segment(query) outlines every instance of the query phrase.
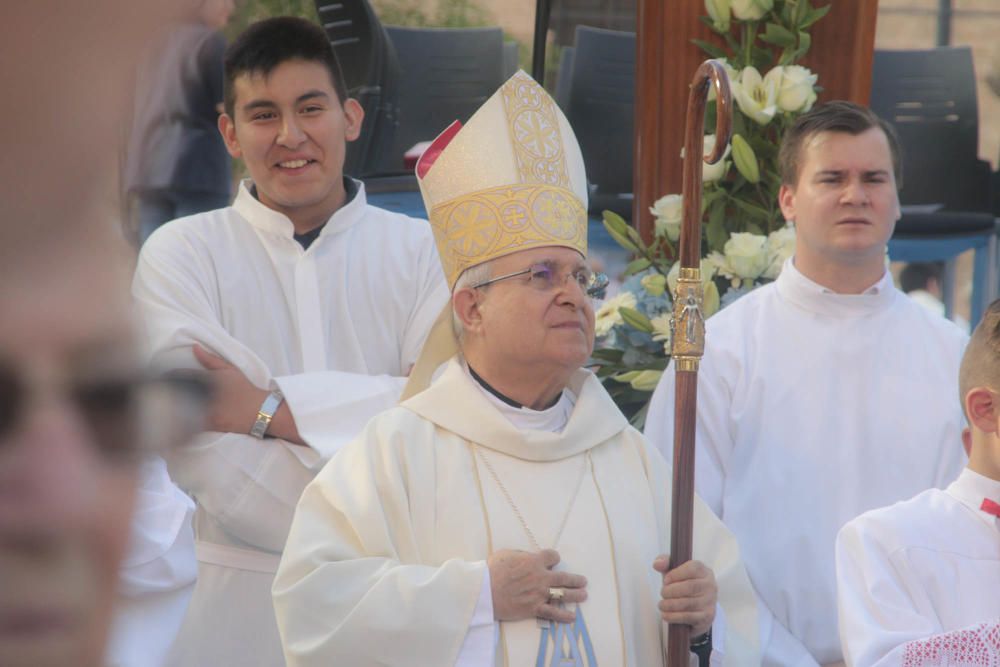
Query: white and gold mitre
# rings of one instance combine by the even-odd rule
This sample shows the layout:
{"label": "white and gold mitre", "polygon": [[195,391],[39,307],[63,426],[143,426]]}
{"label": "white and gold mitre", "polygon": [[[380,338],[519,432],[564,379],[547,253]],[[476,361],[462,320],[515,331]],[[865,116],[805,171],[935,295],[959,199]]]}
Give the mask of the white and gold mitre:
{"label": "white and gold mitre", "polygon": [[496,91],[463,127],[458,121],[439,135],[417,162],[417,177],[449,287],[453,288],[459,276],[467,268],[518,251],[545,246],[565,246],[587,255],[587,185],[582,155],[570,125],[548,93],[527,74],[520,70]]}

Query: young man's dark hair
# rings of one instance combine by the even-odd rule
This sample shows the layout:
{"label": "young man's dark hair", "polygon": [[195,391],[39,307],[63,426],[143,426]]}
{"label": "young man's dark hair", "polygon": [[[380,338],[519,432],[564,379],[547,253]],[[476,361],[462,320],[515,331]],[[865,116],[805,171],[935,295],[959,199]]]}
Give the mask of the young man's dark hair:
{"label": "young man's dark hair", "polygon": [[342,104],[348,97],[340,67],[325,32],[320,27],[305,19],[285,16],[266,19],[253,24],[231,43],[225,52],[224,67],[225,71],[224,98],[225,111],[230,117],[234,117],[235,95],[234,82],[241,75],[261,74],[266,76],[283,63],[294,59],[322,64],[328,70],[333,88]]}
{"label": "young man's dark hair", "polygon": [[851,102],[839,100],[819,105],[797,118],[791,127],[785,132],[779,152],[779,171],[783,185],[793,185],[797,183],[802,149],[807,140],[821,132],[841,132],[856,136],[872,128],[878,128],[883,131],[887,139],[892,159],[894,175],[897,188],[902,188],[902,169],[899,140],[893,127],[869,109]]}

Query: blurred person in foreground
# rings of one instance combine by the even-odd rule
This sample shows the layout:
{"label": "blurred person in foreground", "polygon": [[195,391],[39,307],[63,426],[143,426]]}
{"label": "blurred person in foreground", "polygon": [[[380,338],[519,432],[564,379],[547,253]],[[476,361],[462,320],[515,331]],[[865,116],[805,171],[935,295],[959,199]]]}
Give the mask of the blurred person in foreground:
{"label": "blurred person in foreground", "polygon": [[207,367],[217,387],[209,431],[167,460],[175,480],[195,498],[199,582],[168,664],[182,667],[237,664],[278,665],[284,662],[270,592],[295,505],[304,487],[341,446],[356,436],[370,417],[396,404],[410,368],[447,294],[429,223],[368,205],[363,183],[342,174],[346,145],[359,136],[363,112],[357,101],[348,98],[330,42],[322,28],[301,18],[277,17],[254,23],[231,43],[226,53],[226,109],[218,126],[233,157],[243,157],[251,177],[242,183],[232,206],[177,220],[158,229],[142,247],[132,288],[155,358],[173,368]]}
{"label": "blurred person in foreground", "polygon": [[[951,481],[965,463],[962,451],[950,445],[958,439],[964,420],[956,400],[958,367],[967,337],[953,323],[931,314],[896,289],[885,264],[886,246],[900,215],[897,187],[900,177],[898,148],[892,128],[866,107],[838,100],[817,106],[796,119],[783,137],[778,161],[782,180],[778,202],[787,221],[795,223],[795,249],[776,281],[748,294],[708,320],[705,351],[698,380],[695,490],[736,535],[760,602],[765,665],[839,664],[843,656],[837,630],[834,544],[838,529],[858,514]],[[651,399],[645,434],[665,453],[673,440],[675,388],[668,370]]]}
{"label": "blurred person in foreground", "polygon": [[[80,5],[40,0],[6,5],[0,31],[0,104],[7,114],[0,168],[0,415],[0,665],[7,667],[95,667],[99,665],[157,665],[159,651],[171,642],[194,578],[188,501],[171,485],[162,464],[150,455],[160,447],[181,438],[184,412],[175,412],[178,383],[149,381],[140,370],[128,318],[127,279],[130,251],[114,229],[116,144],[128,98],[132,64],[151,33],[173,11],[168,3],[104,0]],[[107,645],[111,625],[131,625],[126,642],[141,632],[139,655]],[[141,420],[137,405],[156,410],[161,419]],[[168,521],[149,523],[152,514]]]}
{"label": "blurred person in foreground", "polygon": [[663,459],[627,421],[592,372],[584,369],[595,341],[592,298],[606,281],[587,266],[586,180],[580,151],[570,126],[546,91],[521,71],[503,85],[460,130],[455,122],[424,153],[416,169],[452,294],[414,368],[403,404],[372,419],[359,437],[334,457],[302,494],[274,586],[275,607],[288,664],[294,667],[401,665],[488,667],[495,665],[648,666],[662,664],[667,622],[691,625],[694,651],[708,662],[717,597],[727,625],[716,643],[730,665],[757,665],[757,630],[752,591],[731,533],[699,502],[695,503],[694,558],[668,572],[669,476]]}
{"label": "blurred person in foreground", "polygon": [[227,206],[230,196],[231,162],[224,143],[217,129],[217,122],[223,106],[223,57],[226,41],[220,30],[227,24],[234,8],[234,0],[186,0],[186,14],[181,21],[169,28],[146,56],[140,69],[135,98],[135,109],[125,169],[125,184],[137,223],[140,242],[144,240],[161,225],[170,220]]}

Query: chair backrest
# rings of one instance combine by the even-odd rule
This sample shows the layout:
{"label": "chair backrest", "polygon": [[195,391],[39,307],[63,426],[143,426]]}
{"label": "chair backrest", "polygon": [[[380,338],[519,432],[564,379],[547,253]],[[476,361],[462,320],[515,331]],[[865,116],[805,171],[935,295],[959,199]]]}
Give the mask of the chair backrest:
{"label": "chair backrest", "polygon": [[515,74],[519,68],[519,44],[515,41],[507,41],[503,43],[503,81],[505,81]]}
{"label": "chair backrest", "polygon": [[332,2],[328,0],[315,0],[317,14],[334,50],[349,95],[360,102],[366,113],[359,138],[348,145],[345,159],[344,172],[360,178],[374,172],[391,145],[397,124],[396,96],[400,70],[392,44],[368,0],[353,0],[349,2]]}
{"label": "chair backrest", "polygon": [[415,28],[387,26],[386,30],[393,43],[401,68],[399,87],[399,125],[391,148],[380,166],[387,173],[403,171],[403,154],[418,142],[432,140],[454,120],[466,121],[504,82],[504,55],[501,28]]}
{"label": "chair backrest", "polygon": [[610,194],[631,193],[633,189],[633,164],[636,33],[607,30],[578,25],[569,80],[568,102],[565,113],[579,141],[589,181],[599,193]]}
{"label": "chair backrest", "polygon": [[903,151],[903,185],[899,198],[903,204],[943,204],[948,210],[989,210],[988,167],[984,180],[983,164],[978,158],[978,118],[975,79],[971,51],[968,47],[941,47],[924,50],[876,50],[874,54],[871,100],[872,109],[896,127]]}
{"label": "chair backrest", "polygon": [[571,46],[566,46],[561,49],[555,91],[555,100],[560,107],[565,113],[569,106],[570,79],[571,79],[573,66],[575,49]]}

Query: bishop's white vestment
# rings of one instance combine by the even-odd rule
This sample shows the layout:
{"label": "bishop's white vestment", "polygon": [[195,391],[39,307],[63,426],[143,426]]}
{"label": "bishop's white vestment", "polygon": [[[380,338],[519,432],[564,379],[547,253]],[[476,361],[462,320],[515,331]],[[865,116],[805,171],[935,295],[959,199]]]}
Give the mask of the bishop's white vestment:
{"label": "bishop's white vestment", "polygon": [[1000,517],[983,510],[984,499],[1000,504],[1000,482],[966,469],[946,490],[930,489],[907,501],[865,513],[847,524],[838,535],[836,551],[840,629],[847,664],[859,667],[943,667],[947,665],[994,667],[1000,664]]}
{"label": "bishop's white vestment", "polygon": [[[837,628],[834,552],[835,536],[844,523],[862,513],[950,483],[965,464],[965,453],[957,446],[964,421],[958,399],[958,369],[966,337],[953,323],[929,313],[894,287],[889,274],[861,295],[838,295],[804,277],[789,259],[777,280],[750,293],[706,321],[706,347],[699,374],[695,491],[736,535],[748,572],[759,596],[764,665],[813,665],[840,661],[841,651]],[[669,452],[673,441],[674,385],[670,368],[654,393],[646,423],[646,435],[662,452]]]}
{"label": "bishop's white vestment", "polygon": [[[563,431],[517,430],[454,359],[431,387],[371,421],[359,438],[343,449],[306,489],[298,507],[274,587],[275,607],[290,667],[397,665],[455,666],[479,600],[490,553],[504,549],[535,550],[525,525],[542,548],[555,548],[562,557],[557,569],[587,576],[588,599],[577,608],[578,624],[540,628],[535,619],[499,623],[497,650],[483,665],[550,665],[553,650],[552,631],[568,637],[561,648],[576,651],[584,665],[644,667],[661,663],[666,632],[657,607],[662,580],[652,568],[654,557],[669,550],[669,480],[663,460],[627,422],[593,374],[580,369],[566,388],[577,398]],[[754,598],[731,533],[696,501],[694,557],[714,570],[726,624],[724,651],[728,665],[759,663]]]}
{"label": "bishop's white vestment", "polygon": [[300,492],[330,456],[359,433],[371,416],[396,404],[407,374],[448,294],[428,223],[368,206],[361,183],[355,196],[333,215],[307,250],[294,239],[291,220],[257,201],[244,182],[232,207],[173,221],[153,234],[142,249],[132,289],[156,359],[168,365],[198,367],[190,348],[197,342],[235,365],[259,388],[280,387],[306,446],[230,433],[208,433],[169,458],[171,475],[197,502],[195,521],[200,579],[170,662],[178,667],[249,665],[268,667],[284,664],[270,596],[272,581]]}

